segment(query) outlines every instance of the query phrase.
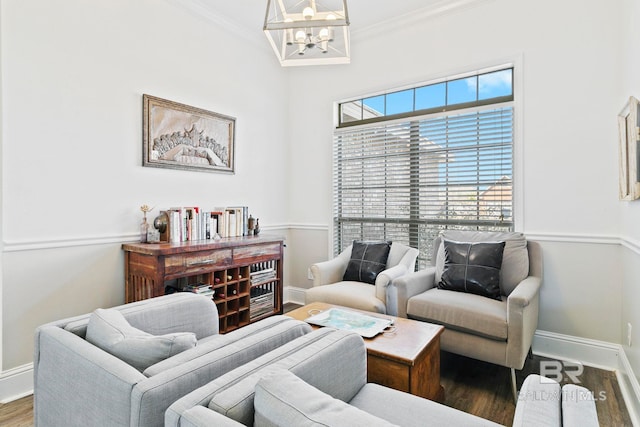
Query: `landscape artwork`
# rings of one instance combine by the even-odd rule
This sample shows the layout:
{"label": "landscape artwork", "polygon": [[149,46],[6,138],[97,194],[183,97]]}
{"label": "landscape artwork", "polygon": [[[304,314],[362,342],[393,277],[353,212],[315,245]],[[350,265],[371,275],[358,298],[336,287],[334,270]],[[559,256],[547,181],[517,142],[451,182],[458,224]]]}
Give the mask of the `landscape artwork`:
{"label": "landscape artwork", "polygon": [[194,107],[144,94],[143,99],[143,166],[214,172],[234,173],[235,118]]}

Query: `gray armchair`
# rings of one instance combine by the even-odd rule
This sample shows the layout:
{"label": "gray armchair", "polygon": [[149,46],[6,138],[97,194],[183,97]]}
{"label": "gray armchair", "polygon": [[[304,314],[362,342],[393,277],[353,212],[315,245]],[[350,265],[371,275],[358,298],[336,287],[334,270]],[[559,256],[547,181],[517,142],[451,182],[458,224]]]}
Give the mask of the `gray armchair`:
{"label": "gray armchair", "polygon": [[113,355],[86,340],[90,319],[89,314],[61,320],[38,327],[35,332],[34,367],[34,426],[164,426],[164,411],[176,400],[212,380],[282,345],[311,331],[310,325],[284,316],[273,316],[223,335],[218,333],[218,315],[216,306],[210,298],[186,292],[168,295],[114,307],[133,326],[149,334],[158,335],[173,333],[194,333],[197,340],[196,346],[151,365],[142,372],[126,361]]}
{"label": "gray armchair", "polygon": [[375,285],[352,281],[342,281],[350,259],[352,246],[348,247],[335,258],[331,260],[314,264],[310,268],[313,278],[313,288],[307,290],[305,300],[307,304],[314,302],[324,302],[378,313],[396,315],[398,311],[394,300],[387,300],[387,287],[394,280],[408,273],[414,272],[415,264],[418,254],[418,250],[394,241],[390,249],[386,267],[376,278]]}
{"label": "gray armchair", "polygon": [[[529,241],[520,233],[465,232],[448,231],[435,240],[432,267],[395,279],[389,289],[389,295],[398,302],[398,316],[444,325],[445,330],[441,337],[441,349],[450,352],[511,368],[512,390],[516,398],[515,370],[523,368],[538,322],[539,292],[543,275],[542,253],[539,243]],[[438,289],[436,285],[444,265],[443,238],[460,242],[490,242],[505,241],[504,253],[500,275],[500,300],[469,293]],[[508,279],[514,283],[507,284]]]}

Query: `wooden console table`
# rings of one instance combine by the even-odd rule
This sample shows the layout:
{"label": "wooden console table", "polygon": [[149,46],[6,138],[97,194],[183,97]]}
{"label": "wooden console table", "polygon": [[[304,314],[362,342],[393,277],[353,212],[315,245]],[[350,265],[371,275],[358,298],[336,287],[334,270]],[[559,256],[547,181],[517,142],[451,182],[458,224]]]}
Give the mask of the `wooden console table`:
{"label": "wooden console table", "polygon": [[269,316],[282,313],[283,283],[282,284],[284,240],[279,237],[259,235],[233,238],[225,238],[215,241],[210,240],[175,243],[144,243],[122,244],[125,255],[125,301],[131,302],[159,296],[172,292],[181,290],[188,285],[210,285],[215,292],[213,299],[218,309],[221,334]]}

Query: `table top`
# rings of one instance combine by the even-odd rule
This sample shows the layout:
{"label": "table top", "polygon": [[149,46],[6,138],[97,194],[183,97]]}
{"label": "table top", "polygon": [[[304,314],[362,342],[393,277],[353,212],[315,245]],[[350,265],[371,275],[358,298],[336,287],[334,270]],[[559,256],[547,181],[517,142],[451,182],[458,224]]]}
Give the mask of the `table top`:
{"label": "table top", "polygon": [[303,321],[320,311],[335,307],[393,320],[395,329],[390,332],[381,333],[372,338],[363,338],[369,355],[373,355],[403,363],[411,366],[422,352],[436,339],[438,340],[444,330],[443,326],[432,324],[425,322],[375,313],[319,302],[315,302],[285,313],[288,316]]}

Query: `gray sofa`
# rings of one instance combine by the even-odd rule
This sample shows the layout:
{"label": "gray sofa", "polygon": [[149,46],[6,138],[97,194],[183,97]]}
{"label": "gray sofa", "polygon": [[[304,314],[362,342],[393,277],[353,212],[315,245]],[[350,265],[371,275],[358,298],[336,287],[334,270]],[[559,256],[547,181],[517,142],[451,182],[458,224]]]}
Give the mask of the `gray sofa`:
{"label": "gray sofa", "polygon": [[[163,426],[165,409],[179,398],[225,373],[310,332],[309,325],[285,316],[273,316],[224,335],[218,334],[218,318],[216,306],[209,298],[190,293],[179,293],[115,307],[110,313],[119,312],[130,325],[153,336],[194,336],[194,347],[157,362],[142,370],[86,340],[91,314],[57,321],[38,327],[35,332],[34,365],[34,421],[36,426]],[[171,339],[163,341],[171,347],[175,344]],[[139,353],[144,346],[132,347]]]}
{"label": "gray sofa", "polygon": [[[389,425],[412,426],[438,425],[457,426],[496,426],[497,424],[425,399],[375,384],[367,383],[366,360],[366,350],[363,339],[355,333],[326,328],[322,328],[295,340],[236,369],[183,397],[170,406],[165,415],[165,426],[225,426],[254,425],[254,418],[259,420],[255,425],[306,425],[298,419],[287,418],[288,411],[274,405],[272,401],[254,401],[254,396],[267,381],[293,393],[301,405],[314,401],[321,407],[325,407],[325,401],[329,399],[328,411],[321,411],[323,416],[339,416],[339,424],[335,424],[335,418],[322,420],[326,425],[361,426]],[[294,382],[282,372],[292,373],[310,387],[301,387],[300,382]],[[266,414],[277,418],[276,422],[260,419]]]}
{"label": "gray sofa", "polygon": [[[497,424],[429,400],[375,384],[366,382],[366,350],[362,338],[354,333],[323,328],[295,340],[232,371],[176,401],[166,412],[165,423],[166,427],[244,426],[307,426],[316,425],[362,427],[391,426],[497,426]],[[585,388],[569,384],[562,388],[554,381],[532,374],[525,380],[515,413],[513,426],[598,426],[593,395]]]}

